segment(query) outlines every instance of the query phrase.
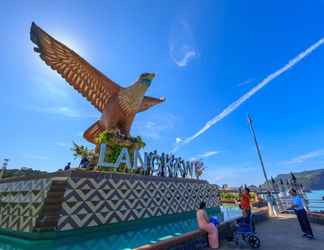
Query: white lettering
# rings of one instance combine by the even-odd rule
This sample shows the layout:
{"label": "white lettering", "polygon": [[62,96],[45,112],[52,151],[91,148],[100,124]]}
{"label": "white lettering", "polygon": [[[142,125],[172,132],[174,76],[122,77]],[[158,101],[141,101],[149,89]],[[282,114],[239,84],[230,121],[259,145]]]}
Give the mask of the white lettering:
{"label": "white lettering", "polygon": [[144,162],[138,150],[133,151],[133,160],[131,163],[129,153],[127,148],[123,148],[120,153],[115,163],[112,163],[105,161],[105,156],[107,152],[107,147],[104,143],[100,145],[99,157],[97,167],[112,167],[119,168],[121,164],[126,164],[128,169],[134,168],[133,169],[143,168],[145,175],[157,176],[170,177],[194,178],[194,174],[198,178],[202,173],[204,169],[203,163],[199,161],[185,161],[180,158],[176,158],[172,155],[165,154],[159,155],[156,151],[148,153],[146,151],[144,154]]}

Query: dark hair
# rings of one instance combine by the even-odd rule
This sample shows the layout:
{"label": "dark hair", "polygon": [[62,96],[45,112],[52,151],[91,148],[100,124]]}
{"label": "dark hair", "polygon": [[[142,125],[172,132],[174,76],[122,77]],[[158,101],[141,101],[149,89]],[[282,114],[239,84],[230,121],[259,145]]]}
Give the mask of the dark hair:
{"label": "dark hair", "polygon": [[250,189],[246,187],[245,188],[244,190],[248,193],[250,193]]}
{"label": "dark hair", "polygon": [[202,201],[199,206],[199,209],[204,209],[206,207],[206,203],[203,201]]}
{"label": "dark hair", "polygon": [[293,188],[292,189],[291,187],[290,192],[292,192],[296,194],[298,192]]}

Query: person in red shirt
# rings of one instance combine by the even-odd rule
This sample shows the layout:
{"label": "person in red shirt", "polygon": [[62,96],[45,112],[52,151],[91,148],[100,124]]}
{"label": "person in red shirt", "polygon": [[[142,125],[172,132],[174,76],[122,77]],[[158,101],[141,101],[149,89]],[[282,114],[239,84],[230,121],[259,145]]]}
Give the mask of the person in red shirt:
{"label": "person in red shirt", "polygon": [[249,217],[250,213],[251,213],[250,198],[250,190],[246,187],[245,189],[244,187],[243,193],[241,197],[240,203],[240,207],[242,210],[243,217],[245,218]]}
{"label": "person in red shirt", "polygon": [[237,224],[251,224],[252,228],[251,229],[254,233],[255,231],[255,225],[253,217],[251,214],[250,195],[250,191],[246,186],[243,191],[240,202],[240,207],[242,211],[243,217],[244,218],[240,218],[237,222]]}

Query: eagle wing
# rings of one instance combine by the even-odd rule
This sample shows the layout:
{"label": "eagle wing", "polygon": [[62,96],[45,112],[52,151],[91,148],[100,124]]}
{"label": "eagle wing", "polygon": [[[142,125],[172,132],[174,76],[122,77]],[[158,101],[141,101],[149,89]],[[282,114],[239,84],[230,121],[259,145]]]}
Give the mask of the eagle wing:
{"label": "eagle wing", "polygon": [[99,71],[89,64],[86,60],[82,58],[76,53],[49,35],[34,23],[32,23],[30,34],[31,41],[37,45],[34,50],[39,53],[42,60],[53,69],[59,73],[65,80],[87,99],[100,111],[102,111],[113,94],[117,93],[121,88],[118,84],[112,81]]}
{"label": "eagle wing", "polygon": [[165,101],[165,98],[164,97],[158,98],[160,99],[156,98],[147,96],[144,96],[143,100],[140,107],[137,112],[141,112],[146,110],[155,105]]}

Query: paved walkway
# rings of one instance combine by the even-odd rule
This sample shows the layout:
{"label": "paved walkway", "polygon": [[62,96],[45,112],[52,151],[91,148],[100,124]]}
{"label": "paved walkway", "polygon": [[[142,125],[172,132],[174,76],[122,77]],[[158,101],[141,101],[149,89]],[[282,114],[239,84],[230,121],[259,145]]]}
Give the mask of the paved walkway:
{"label": "paved walkway", "polygon": [[[312,228],[316,239],[315,240],[311,240],[301,237],[302,233],[299,227],[298,221],[294,215],[281,215],[281,217],[272,219],[262,223],[256,225],[257,234],[261,241],[261,245],[260,250],[324,250],[324,225],[312,224]],[[221,250],[226,250],[241,249],[236,247],[234,243],[224,241],[226,242],[222,242]]]}

